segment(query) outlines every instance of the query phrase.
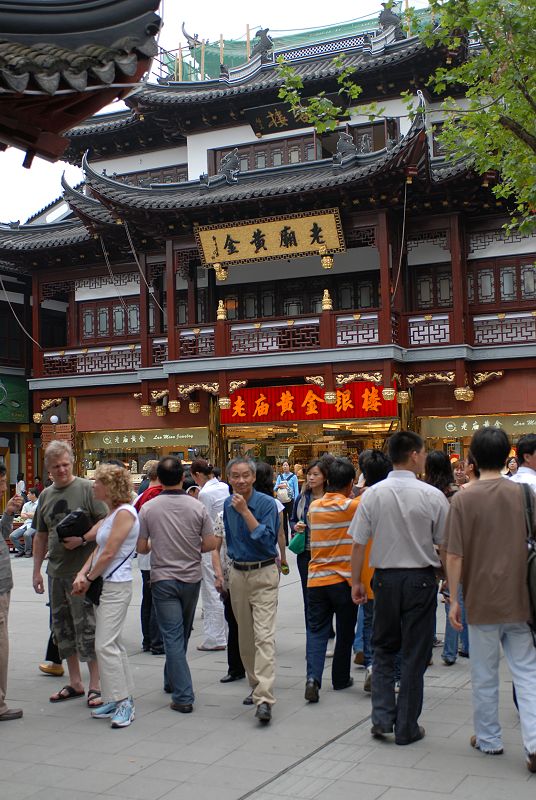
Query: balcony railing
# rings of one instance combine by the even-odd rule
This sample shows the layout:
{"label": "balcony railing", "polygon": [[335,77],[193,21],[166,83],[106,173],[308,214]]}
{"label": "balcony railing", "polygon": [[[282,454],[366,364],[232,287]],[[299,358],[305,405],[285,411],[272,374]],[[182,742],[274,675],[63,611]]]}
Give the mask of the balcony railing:
{"label": "balcony railing", "polygon": [[408,328],[408,347],[432,346],[449,344],[451,340],[451,322],[449,313],[442,314],[427,314],[420,316],[408,316],[407,320]]}
{"label": "balcony railing", "polygon": [[336,345],[340,347],[352,347],[376,344],[379,342],[379,334],[378,313],[366,313],[364,314],[356,313],[351,315],[345,314],[336,315]]}
{"label": "balcony railing", "polygon": [[126,372],[138,369],[141,365],[141,345],[136,343],[131,345],[116,345],[105,347],[100,347],[44,352],[43,357],[43,377],[58,377],[76,375],[89,375],[103,373]]}
{"label": "balcony railing", "polygon": [[152,348],[152,361],[153,365],[158,365],[164,363],[168,358],[168,343],[167,338],[160,336],[158,337],[153,337],[151,346]]}
{"label": "balcony railing", "polygon": [[305,350],[318,348],[320,343],[320,318],[309,318],[307,319],[286,320],[258,323],[228,324],[229,348],[229,355],[249,354],[273,352],[284,352]]}
{"label": "balcony railing", "polygon": [[215,329],[212,325],[211,327],[198,327],[178,330],[178,350],[179,358],[198,358],[211,357],[215,355]]}
{"label": "balcony railing", "polygon": [[473,316],[474,340],[475,345],[486,345],[519,343],[536,342],[536,311],[525,312],[502,313],[477,316]]}

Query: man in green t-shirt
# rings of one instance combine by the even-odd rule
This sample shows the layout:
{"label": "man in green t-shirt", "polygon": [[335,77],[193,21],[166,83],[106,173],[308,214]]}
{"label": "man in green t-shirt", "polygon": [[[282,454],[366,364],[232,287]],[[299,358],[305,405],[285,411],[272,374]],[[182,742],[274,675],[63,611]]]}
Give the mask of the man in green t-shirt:
{"label": "man in green t-shirt", "polygon": [[56,526],[71,512],[79,508],[85,509],[96,523],[108,513],[104,503],[95,500],[90,482],[73,475],[74,456],[70,445],[63,441],[52,441],[45,450],[45,466],[54,482],[41,493],[34,518],[35,535],[33,548],[34,556],[33,585],[36,592],[40,594],[44,593],[44,584],[41,569],[47,550],[49,555],[47,569],[52,631],[62,659],[66,659],[69,675],[69,684],[50,697],[50,702],[59,702],[76,697],[81,697],[85,694],[80,671],[80,661],[87,661],[89,672],[88,706],[100,705],[99,677],[94,648],[95,618],[93,607],[81,597],[72,596],[72,581],[84,564],[90,551],[94,548],[97,525],[83,536],[70,537],[61,541],[56,532]]}

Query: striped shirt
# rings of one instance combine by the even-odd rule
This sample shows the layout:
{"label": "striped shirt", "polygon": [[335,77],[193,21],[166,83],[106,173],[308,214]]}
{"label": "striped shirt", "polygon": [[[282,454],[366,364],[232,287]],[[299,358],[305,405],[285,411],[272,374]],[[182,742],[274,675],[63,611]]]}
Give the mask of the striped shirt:
{"label": "striped shirt", "polygon": [[353,540],[347,531],[360,502],[360,498],[348,497],[338,492],[330,493],[311,503],[308,514],[311,540],[311,559],[309,563],[308,587],[317,587],[330,585],[346,581],[351,585],[351,555]]}

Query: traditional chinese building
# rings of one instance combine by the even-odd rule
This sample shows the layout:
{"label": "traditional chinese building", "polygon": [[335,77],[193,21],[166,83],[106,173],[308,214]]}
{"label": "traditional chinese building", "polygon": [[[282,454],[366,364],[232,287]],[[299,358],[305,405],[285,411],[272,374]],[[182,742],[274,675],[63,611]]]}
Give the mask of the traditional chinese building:
{"label": "traditional chinese building", "polygon": [[[45,213],[18,229],[0,227],[0,258],[32,275],[33,372],[30,381],[36,422],[49,424],[52,412],[73,432],[81,460],[89,471],[109,453],[130,461],[135,472],[149,456],[177,451],[186,460],[201,452],[221,464],[232,452],[248,452],[275,462],[286,456],[299,463],[327,450],[355,457],[364,446],[379,445],[401,424],[418,426],[434,445],[462,451],[475,425],[493,424],[520,433],[536,415],[536,292],[533,237],[503,236],[507,208],[490,191],[495,175],[477,176],[466,163],[448,164],[438,148],[433,126],[441,124],[440,98],[430,95],[426,79],[437,65],[468,54],[427,49],[417,36],[404,37],[398,29],[374,29],[277,52],[268,50],[211,81],[179,82],[172,77],[144,87],[128,100],[130,111],[92,119],[72,130],[68,159],[84,165],[85,187],[64,186],[65,217],[47,224]],[[365,124],[356,111],[336,132],[320,136],[293,118],[278,97],[277,57],[294,64],[308,94],[336,91],[335,52],[343,52],[363,90],[362,102],[381,101],[385,117]],[[410,122],[400,92],[409,89],[415,94],[417,114]]]}

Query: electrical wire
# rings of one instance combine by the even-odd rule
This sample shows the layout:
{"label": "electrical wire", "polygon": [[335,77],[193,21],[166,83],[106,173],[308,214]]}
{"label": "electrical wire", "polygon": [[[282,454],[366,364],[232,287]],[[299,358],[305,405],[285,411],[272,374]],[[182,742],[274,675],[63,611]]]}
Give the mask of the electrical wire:
{"label": "electrical wire", "polygon": [[125,230],[134,259],[141,277],[143,280],[151,296],[151,300],[160,310],[164,314],[165,314],[164,310],[156,298],[154,294],[151,290],[152,288],[147,281],[138,258],[136,251],[134,247],[128,225],[126,221],[123,221],[123,226]]}
{"label": "electrical wire", "polygon": [[39,342],[36,341],[29,333],[19,319],[10,301],[6,290],[4,284],[2,276],[0,276],[0,284],[4,294],[5,299],[17,323],[26,336],[36,345],[37,345],[41,351],[43,349]]}
{"label": "electrical wire", "polygon": [[105,247],[103,239],[101,235],[99,235],[99,238],[104,257],[105,262],[114,288],[117,296],[120,301],[124,311],[128,319],[128,309],[123,297],[120,293],[116,284],[115,276],[112,270],[107,251]]}

